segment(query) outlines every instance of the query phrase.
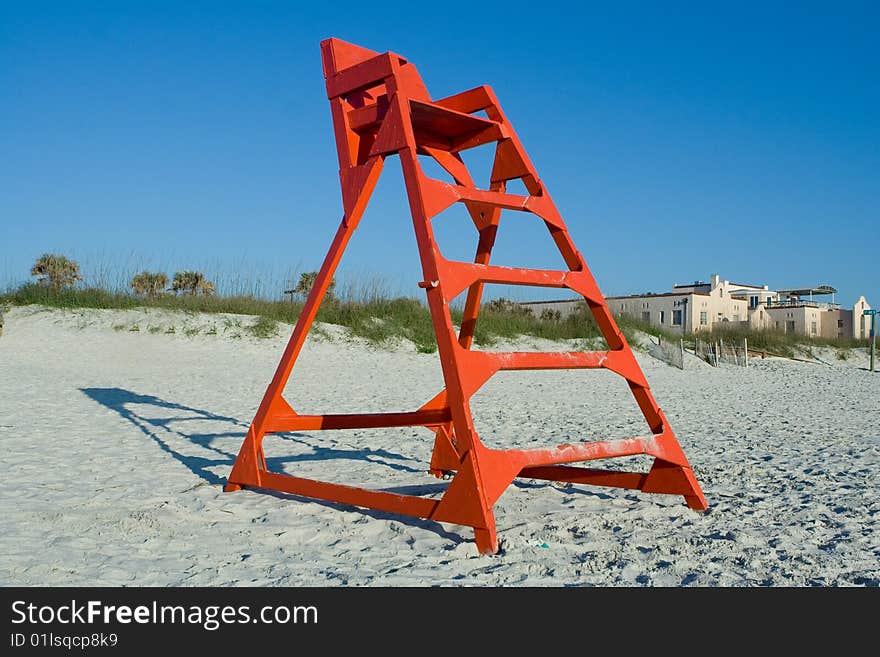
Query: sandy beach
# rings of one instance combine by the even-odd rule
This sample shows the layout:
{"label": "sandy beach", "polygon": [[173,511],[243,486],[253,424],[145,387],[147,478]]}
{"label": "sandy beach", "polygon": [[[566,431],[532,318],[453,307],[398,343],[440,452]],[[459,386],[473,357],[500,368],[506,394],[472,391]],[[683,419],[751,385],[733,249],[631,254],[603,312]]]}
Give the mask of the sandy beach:
{"label": "sandy beach", "polygon": [[[880,373],[867,372],[864,351],[842,362],[829,350],[816,365],[775,358],[753,359],[749,367],[711,367],[689,355],[683,372],[639,353],[646,376],[690,460],[710,506],[706,513],[691,512],[678,497],[518,480],[495,507],[502,554],[479,556],[468,528],[256,491],[222,493],[222,486],[291,329],[284,325],[278,338],[256,339],[243,330],[254,318],[159,311],[63,311],[28,307],[9,310],[0,342],[0,462],[5,481],[0,494],[0,585],[389,585],[567,585],[741,586],[880,585],[880,476]],[[622,380],[604,372],[510,372],[493,379],[473,400],[476,426],[487,446],[550,446],[564,442],[645,434],[644,424]],[[349,336],[340,327],[324,326],[308,341],[285,396],[301,412],[413,410],[443,387],[438,358],[402,343],[381,349]],[[408,493],[435,494],[448,485],[425,472],[433,440],[425,429],[290,433],[265,440],[269,467],[287,473]],[[548,349],[560,346],[523,338],[518,349]]]}

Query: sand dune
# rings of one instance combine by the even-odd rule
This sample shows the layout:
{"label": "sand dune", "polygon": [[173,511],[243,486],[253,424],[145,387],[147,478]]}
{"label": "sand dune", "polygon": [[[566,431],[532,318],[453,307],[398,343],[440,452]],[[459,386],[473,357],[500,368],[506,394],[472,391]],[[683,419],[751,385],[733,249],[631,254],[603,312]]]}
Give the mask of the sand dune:
{"label": "sand dune", "polygon": [[[749,369],[708,366],[690,357],[684,372],[639,354],[651,387],[678,434],[711,506],[706,514],[692,512],[676,497],[521,480],[509,489],[495,508],[503,555],[478,556],[470,529],[254,491],[225,494],[220,490],[287,337],[258,341],[242,329],[252,319],[149,311],[53,311],[32,307],[10,310],[0,345],[0,462],[5,482],[0,494],[0,585],[37,585],[880,585],[878,474],[880,466],[880,374],[867,373],[863,353],[854,361],[815,365],[777,359],[755,360]],[[516,372],[497,377],[473,399],[477,428],[489,446],[527,446],[643,432],[642,421],[621,380],[600,372]],[[326,327],[308,343],[286,394],[293,407],[306,412],[411,410],[442,387],[437,355],[420,354],[405,343],[384,351],[348,337],[339,327]],[[374,431],[307,432],[266,439],[267,457],[273,469],[390,490],[436,495],[446,484],[425,473],[432,440],[424,428]],[[548,348],[545,342],[524,340],[519,348]]]}

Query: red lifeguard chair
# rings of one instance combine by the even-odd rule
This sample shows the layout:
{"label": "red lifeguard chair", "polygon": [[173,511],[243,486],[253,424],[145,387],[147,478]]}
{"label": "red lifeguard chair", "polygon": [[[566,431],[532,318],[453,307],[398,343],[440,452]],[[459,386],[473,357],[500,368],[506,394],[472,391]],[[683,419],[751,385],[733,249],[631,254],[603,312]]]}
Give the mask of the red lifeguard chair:
{"label": "red lifeguard chair", "polygon": [[[516,477],[638,489],[644,492],[682,495],[690,509],[707,509],[700,487],[627,342],[619,330],[584,259],[574,245],[563,220],[488,85],[442,99],[432,100],[415,67],[398,54],[376,52],[332,38],[320,44],[338,154],[344,216],[275,374],[265,394],[231,472],[225,491],[256,487],[473,527],[479,552],[494,553],[498,547],[493,505]],[[445,388],[416,411],[373,414],[299,415],[281,396],[340,258],[366,207],[387,157],[398,155],[402,167],[423,273],[422,280],[435,331]],[[499,370],[604,368],[624,377],[651,431],[651,436],[522,450],[498,450],[485,447],[474,429],[469,401],[472,395]],[[404,426],[424,426],[435,434],[430,470],[434,473],[456,472],[444,494],[438,500],[306,479],[268,471],[262,447],[265,435],[279,432]],[[608,351],[551,353],[473,351],[471,347],[483,288],[488,283],[568,288],[584,297],[608,345]],[[503,209],[532,214],[546,226],[568,269],[557,271],[492,266],[489,261]],[[434,238],[431,219],[454,203],[463,203],[480,234],[473,263],[444,259]],[[489,188],[478,190],[459,152],[493,142],[496,146]],[[570,466],[574,463],[635,455],[653,456],[653,465],[646,474]],[[454,178],[454,185],[425,176],[417,156],[429,155]],[[455,333],[448,303],[466,290],[467,296],[460,330]],[[529,195],[507,194],[508,182],[520,178]]]}

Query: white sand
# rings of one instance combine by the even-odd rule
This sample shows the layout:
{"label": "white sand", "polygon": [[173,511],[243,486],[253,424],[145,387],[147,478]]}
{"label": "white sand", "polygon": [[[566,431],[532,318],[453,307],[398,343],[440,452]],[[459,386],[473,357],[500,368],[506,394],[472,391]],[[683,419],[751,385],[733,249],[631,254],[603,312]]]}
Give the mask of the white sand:
{"label": "white sand", "polygon": [[[639,355],[656,396],[676,430],[706,494],[711,510],[702,514],[688,510],[679,497],[519,480],[498,502],[495,513],[504,554],[478,557],[470,529],[254,491],[226,494],[220,489],[287,338],[256,340],[234,325],[239,318],[138,311],[52,311],[20,307],[7,313],[5,333],[0,339],[0,456],[4,483],[0,492],[0,584],[7,585],[620,585],[880,585],[878,474],[880,470],[880,374],[867,373],[864,352],[844,364],[825,352],[826,365],[767,359],[748,368],[711,368],[690,356],[685,372]],[[511,372],[493,379],[473,400],[477,427],[489,446],[525,446],[640,433],[643,423],[621,380],[605,372]],[[286,394],[295,409],[305,412],[412,410],[442,387],[437,358],[401,345],[393,350],[375,350],[334,327],[324,327],[324,336],[308,343]],[[292,473],[420,494],[435,494],[447,484],[424,473],[432,444],[429,432],[417,428],[379,431],[309,432],[265,439],[269,466]],[[214,325],[217,335],[185,335],[197,327],[202,333]]]}

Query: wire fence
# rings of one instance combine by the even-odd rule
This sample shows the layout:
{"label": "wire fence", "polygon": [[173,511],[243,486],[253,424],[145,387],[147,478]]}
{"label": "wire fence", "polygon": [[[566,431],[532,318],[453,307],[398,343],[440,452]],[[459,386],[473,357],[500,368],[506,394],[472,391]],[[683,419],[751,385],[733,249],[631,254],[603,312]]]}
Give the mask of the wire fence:
{"label": "wire fence", "polygon": [[660,336],[657,343],[651,342],[648,347],[649,353],[654,357],[680,369],[684,369],[684,345],[682,340],[674,341],[670,341]]}
{"label": "wire fence", "polygon": [[745,367],[748,367],[748,348],[747,339],[743,339],[742,343],[728,341],[726,344],[723,339],[707,341],[696,338],[694,350],[695,355],[715,367],[722,363]]}

